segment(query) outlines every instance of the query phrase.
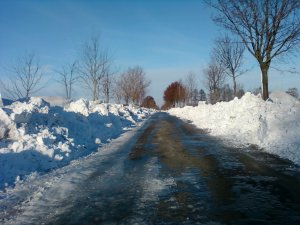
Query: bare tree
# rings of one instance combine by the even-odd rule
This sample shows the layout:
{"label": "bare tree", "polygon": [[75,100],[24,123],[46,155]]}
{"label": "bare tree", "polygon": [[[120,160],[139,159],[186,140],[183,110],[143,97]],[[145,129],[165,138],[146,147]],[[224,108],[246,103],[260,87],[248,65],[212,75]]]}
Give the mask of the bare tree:
{"label": "bare tree", "polygon": [[223,36],[225,37],[218,38],[216,41],[215,45],[216,45],[213,51],[216,59],[219,63],[221,63],[226,70],[225,71],[226,75],[227,75],[232,78],[233,84],[233,92],[234,96],[237,96],[237,84],[236,80],[237,78],[245,73],[245,72],[246,71],[241,69],[242,65],[243,56],[245,49],[244,45],[240,42],[231,40],[228,36]]}
{"label": "bare tree", "polygon": [[115,101],[116,103],[120,104],[123,98],[124,98],[123,93],[122,82],[123,84],[122,79],[122,77],[117,77],[119,78],[114,78],[114,84],[112,89],[112,93]]}
{"label": "bare tree", "polygon": [[189,72],[185,78],[184,83],[185,88],[187,93],[186,94],[187,100],[186,98],[186,103],[189,105],[193,105],[193,102],[194,90],[197,89],[197,81],[195,73]]}
{"label": "bare tree", "polygon": [[237,84],[237,90],[235,98],[236,97],[241,98],[242,97],[244,97],[242,96],[246,93],[245,92],[244,88],[242,84]]}
{"label": "bare tree", "polygon": [[239,36],[247,49],[255,58],[259,64],[261,70],[262,82],[262,98],[267,101],[268,97],[268,73],[272,60],[293,50],[300,45],[300,21],[299,16],[300,4],[300,0],[227,0],[217,0],[215,1],[208,1],[210,5],[214,7],[218,12],[214,19],[216,23],[224,27],[233,33]]}
{"label": "bare tree", "polygon": [[1,82],[2,89],[7,96],[12,99],[28,98],[34,93],[40,90],[43,86],[40,86],[42,78],[43,78],[44,74],[41,67],[36,58],[35,54],[31,53],[17,59],[16,65],[12,67],[12,75],[8,78],[8,82]]}
{"label": "bare tree", "polygon": [[200,93],[198,89],[196,87],[192,92],[191,101],[191,105],[193,106],[197,106],[199,101],[200,101]]}
{"label": "bare tree", "polygon": [[181,79],[177,82],[175,82],[175,91],[174,89],[175,93],[174,93],[175,95],[175,102],[176,107],[184,107],[186,105],[187,99],[187,92],[182,80]]}
{"label": "bare tree", "polygon": [[122,73],[119,77],[116,83],[115,92],[115,98],[119,101],[120,101],[124,100],[125,104],[127,104],[128,105],[131,98],[131,85],[129,82],[128,76],[127,73]]}
{"label": "bare tree", "polygon": [[146,80],[145,73],[141,67],[137,66],[136,67],[130,68],[124,73],[120,76],[118,81],[117,84],[117,89],[118,89],[117,93],[122,95],[125,102],[125,104],[133,103],[139,105],[144,98],[145,96],[147,87],[150,85],[150,81]]}
{"label": "bare tree", "polygon": [[114,88],[113,86],[114,80],[113,75],[114,77],[115,72],[113,72],[111,67],[109,64],[106,68],[106,70],[103,78],[101,82],[102,90],[101,88],[104,99],[104,102],[108,104],[112,96],[114,91],[113,88]]}
{"label": "bare tree", "polygon": [[230,86],[229,84],[225,84],[225,86],[224,84],[220,91],[221,93],[221,101],[225,101],[227,102],[231,101],[234,97],[233,90]]}
{"label": "bare tree", "polygon": [[102,80],[108,72],[110,67],[111,61],[107,50],[103,49],[100,45],[100,41],[99,37],[92,37],[89,41],[85,43],[82,53],[82,60],[80,64],[80,76],[82,81],[91,92],[93,101],[99,100],[101,89],[101,82]]}
{"label": "bare tree", "polygon": [[66,99],[71,99],[72,95],[73,86],[74,84],[78,79],[78,64],[76,60],[75,62],[74,62],[63,67],[62,68],[60,71],[57,71],[59,78],[58,82],[64,87],[65,95]]}
{"label": "bare tree", "polygon": [[224,69],[221,64],[217,64],[216,60],[213,58],[212,57],[210,64],[209,64],[207,69],[204,70],[205,79],[207,87],[209,91],[209,95],[210,103],[213,104],[218,103],[216,102],[220,101],[221,93],[221,89],[223,85],[225,80],[225,76]]}

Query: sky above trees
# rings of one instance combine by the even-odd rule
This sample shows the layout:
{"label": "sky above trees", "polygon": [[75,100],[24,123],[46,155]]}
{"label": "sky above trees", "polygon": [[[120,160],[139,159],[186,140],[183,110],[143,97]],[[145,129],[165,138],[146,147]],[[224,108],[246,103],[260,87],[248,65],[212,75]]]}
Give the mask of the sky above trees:
{"label": "sky above trees", "polygon": [[[15,63],[16,58],[28,52],[33,52],[38,56],[41,65],[46,65],[49,76],[47,86],[40,94],[44,95],[63,94],[63,90],[56,81],[56,74],[52,71],[78,58],[83,44],[91,35],[100,34],[104,47],[109,49],[112,54],[116,68],[120,73],[131,67],[138,65],[142,67],[146,73],[147,78],[151,80],[148,95],[153,95],[158,104],[162,103],[163,92],[170,83],[184,77],[192,70],[199,78],[199,88],[206,88],[203,84],[203,70],[208,64],[214,40],[224,31],[212,22],[211,18],[212,10],[201,1],[195,0],[177,0],[125,1],[117,0],[87,1],[29,0],[25,1],[17,0],[2,0],[0,4],[0,25],[1,29],[0,42],[0,74],[1,78],[8,75],[7,69]],[[291,87],[300,88],[300,74],[290,74],[286,72],[279,72],[273,69],[270,73],[270,89],[280,89],[285,90]],[[246,91],[260,86],[260,74],[257,63],[251,57],[246,55],[245,67],[250,70],[238,82],[244,85]],[[299,55],[298,58],[286,58],[284,63],[274,65],[281,69],[288,69],[295,66],[300,71],[298,64],[300,60]],[[82,96],[82,92],[77,90],[76,96]],[[84,97],[89,97],[87,92]]]}

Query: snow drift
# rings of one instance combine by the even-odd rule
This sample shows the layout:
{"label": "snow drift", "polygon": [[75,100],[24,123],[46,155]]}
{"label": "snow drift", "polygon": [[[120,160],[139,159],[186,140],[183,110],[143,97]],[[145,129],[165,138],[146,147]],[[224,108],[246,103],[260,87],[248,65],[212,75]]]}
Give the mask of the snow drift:
{"label": "snow drift", "polygon": [[192,107],[176,108],[169,110],[169,113],[184,119],[192,121],[198,128],[207,129],[213,135],[219,136],[238,144],[248,145],[253,144],[258,146],[269,152],[291,160],[300,165],[300,101],[291,96],[282,92],[275,92],[270,95],[269,101],[263,101],[261,98],[250,93],[246,93],[241,99],[235,99],[229,102],[221,102],[214,105],[205,104],[200,102],[197,107]]}
{"label": "snow drift", "polygon": [[15,102],[10,105],[0,108],[0,189],[18,182],[31,173],[36,172],[46,172],[52,169],[66,165],[72,160],[87,155],[96,150],[103,144],[109,142],[111,139],[116,138],[131,127],[138,125],[141,121],[147,118],[153,111],[148,109],[112,104],[102,104],[81,99],[75,102],[72,102],[64,107],[56,106],[52,106],[41,98],[32,97],[26,102]]}

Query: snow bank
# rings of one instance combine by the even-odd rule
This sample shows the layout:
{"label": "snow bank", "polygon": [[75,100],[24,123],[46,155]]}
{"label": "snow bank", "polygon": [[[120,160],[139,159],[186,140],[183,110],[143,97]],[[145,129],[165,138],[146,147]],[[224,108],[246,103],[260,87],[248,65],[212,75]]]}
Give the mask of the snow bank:
{"label": "snow bank", "polygon": [[114,138],[116,138],[131,127],[136,126],[144,119],[154,112],[153,110],[113,104],[102,104],[81,99],[64,107],[56,106],[52,106],[41,98],[32,97],[26,102],[15,102],[10,105],[0,108],[0,190],[17,182],[23,179],[32,172],[46,172],[51,169],[63,166],[69,163],[70,161],[89,154]]}
{"label": "snow bank", "polygon": [[184,119],[192,121],[198,128],[208,129],[211,134],[225,138],[230,140],[237,144],[254,144],[271,153],[277,154],[282,157],[287,158],[300,165],[300,101],[283,92],[275,92],[270,95],[269,101],[263,101],[261,98],[250,93],[246,93],[241,99],[235,99],[229,102],[222,102],[214,105],[200,104],[196,107],[192,107],[176,108],[169,110],[169,113]]}

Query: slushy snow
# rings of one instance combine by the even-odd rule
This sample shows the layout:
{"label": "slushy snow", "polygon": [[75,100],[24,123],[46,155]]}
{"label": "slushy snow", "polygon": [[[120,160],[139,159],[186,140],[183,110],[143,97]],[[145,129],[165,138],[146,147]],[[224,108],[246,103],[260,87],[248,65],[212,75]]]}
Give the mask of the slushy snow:
{"label": "slushy snow", "polygon": [[94,102],[83,99],[67,104],[64,107],[56,106],[65,103],[57,99],[51,105],[41,98],[33,97],[26,102],[14,102],[13,104],[0,108],[0,190],[23,180],[32,173],[44,173],[52,169],[67,165],[71,161],[80,157],[85,156],[95,151],[104,144],[110,142],[110,140],[118,137],[124,132],[134,126],[136,126],[154,112],[153,110],[131,106],[126,106],[114,104],[102,104],[98,102]]}
{"label": "slushy snow", "polygon": [[240,100],[236,98],[229,102],[221,102],[214,105],[206,104],[200,101],[197,107],[174,108],[168,111],[172,115],[174,115],[182,119],[189,120],[198,127],[209,131],[211,135],[217,136],[239,145],[256,145],[266,151],[291,160],[300,165],[300,101],[289,95],[283,92],[272,92],[268,101],[263,101],[261,98],[250,93],[246,93]]}

